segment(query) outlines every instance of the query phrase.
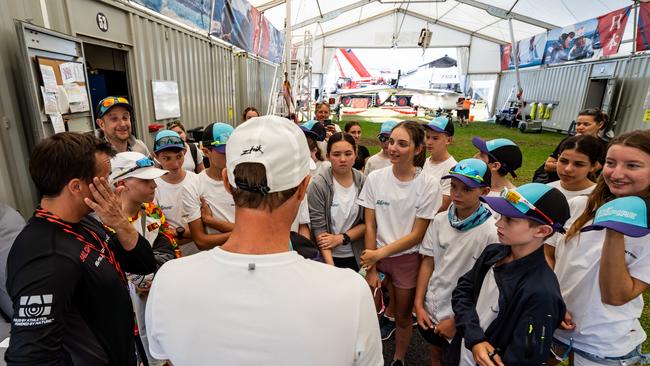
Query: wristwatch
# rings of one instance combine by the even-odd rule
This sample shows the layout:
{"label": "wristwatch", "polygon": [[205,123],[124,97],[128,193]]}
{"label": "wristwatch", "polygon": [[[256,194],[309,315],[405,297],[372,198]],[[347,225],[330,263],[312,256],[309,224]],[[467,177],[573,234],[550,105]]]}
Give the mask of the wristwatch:
{"label": "wristwatch", "polygon": [[346,233],[342,233],[343,239],[342,245],[349,245],[351,243],[351,239],[350,238]]}
{"label": "wristwatch", "polygon": [[183,238],[184,232],[185,234],[185,229],[182,227],[178,227],[175,229],[176,237],[176,238],[180,238],[179,239]]}

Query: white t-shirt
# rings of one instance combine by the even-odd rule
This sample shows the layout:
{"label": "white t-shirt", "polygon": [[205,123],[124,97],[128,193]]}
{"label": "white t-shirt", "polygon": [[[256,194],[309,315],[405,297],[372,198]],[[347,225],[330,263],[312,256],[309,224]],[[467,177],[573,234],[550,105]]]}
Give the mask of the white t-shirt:
{"label": "white t-shirt", "polygon": [[436,164],[432,163],[430,158],[426,159],[425,163],[423,167],[423,172],[430,175],[438,181],[440,182],[441,187],[443,196],[444,195],[450,196],[451,179],[447,179],[441,180],[442,177],[449,174],[449,170],[453,168],[457,163],[457,162],[453,156],[451,156],[443,162]]}
{"label": "white t-shirt", "polygon": [[[265,255],[247,255],[228,252],[217,248],[165,263],[157,273],[149,297],[146,313],[146,322],[150,337],[150,352],[157,358],[170,360],[175,365],[269,365],[296,366],[364,365],[383,366],[382,345],[372,295],[363,277],[348,269],[343,269],[304,259],[295,252],[287,252]],[[181,316],[178,309],[193,309]]]}
{"label": "white t-shirt", "polygon": [[[385,246],[403,237],[411,232],[416,218],[433,219],[442,202],[442,196],[440,186],[432,177],[420,171],[415,178],[407,182],[401,182],[394,175],[391,166],[373,172],[368,176],[357,201],[359,205],[375,210],[377,249]],[[419,243],[408,249],[392,256],[396,256],[418,252]]]}
{"label": "white t-shirt", "polygon": [[[215,180],[211,178],[207,175],[207,169],[197,175],[197,179],[183,187],[183,219],[188,223],[201,218],[201,203],[200,198],[203,197],[208,203],[212,211],[213,217],[230,222],[234,222],[235,216],[235,210],[233,198],[225,189],[224,182]],[[219,232],[215,229],[206,226],[206,232],[209,234]]]}
{"label": "white t-shirt", "polygon": [[157,185],[155,196],[155,202],[162,210],[166,218],[170,228],[174,229],[178,227],[182,227],[187,224],[183,218],[183,186],[196,184],[197,176],[194,172],[187,171],[184,180],[175,184],[167,183],[161,178],[156,178],[155,181]]}
{"label": "white t-shirt", "polygon": [[[190,149],[190,147],[188,143],[186,143],[186,151],[184,157],[184,161],[182,167],[182,169],[187,170],[185,171],[195,172],[196,168]],[[203,160],[204,156],[202,150],[197,147],[197,161],[199,164],[204,161]]]}
{"label": "white t-shirt", "polygon": [[[332,225],[332,233],[336,234],[343,233],[351,229],[358,215],[358,207],[356,200],[358,193],[358,189],[354,183],[349,187],[344,187],[334,179],[333,189],[334,193],[330,212]],[[354,256],[351,245],[339,245],[332,250],[332,257],[350,257]]]}
{"label": "white t-shirt", "polygon": [[309,208],[307,198],[306,196],[300,204],[298,213],[296,217],[293,222],[290,231],[298,232],[300,224],[310,224]]}
{"label": "white t-shirt", "polygon": [[367,177],[372,171],[381,169],[392,165],[389,158],[384,158],[381,154],[381,150],[380,152],[372,156],[368,159],[364,168],[364,173]]}
{"label": "white t-shirt", "polygon": [[[625,355],[646,340],[646,334],[639,322],[644,305],[642,294],[622,306],[613,306],[602,304],[599,282],[600,261],[605,234],[605,230],[583,232],[566,242],[563,236],[555,250],[556,260],[555,270],[567,309],[572,315],[576,328],[572,331],[556,330],[554,337],[568,344],[569,338],[573,338],[573,345],[577,349],[603,357],[615,357]],[[639,238],[625,237],[625,261],[631,277],[650,284],[650,235]],[[583,197],[579,197],[571,201],[577,201]]]}
{"label": "white t-shirt", "polygon": [[463,232],[452,227],[447,217],[448,211],[438,213],[428,228],[419,250],[420,254],[434,257],[435,268],[429,281],[428,288],[425,298],[425,308],[435,324],[443,320],[454,316],[451,304],[452,293],[460,277],[470,270],[487,245],[499,242],[495,225],[496,221],[492,216],[478,226]]}
{"label": "white t-shirt", "polygon": [[581,196],[587,196],[594,190],[595,186],[595,184],[585,189],[577,191],[570,191],[566,189],[561,186],[561,182],[559,181],[560,180],[549,183],[547,183],[547,185],[558,189],[561,193],[563,193],[567,200],[568,201],[576,197]]}
{"label": "white t-shirt", "polygon": [[[480,326],[485,331],[493,321],[497,318],[499,311],[499,306],[498,302],[499,296],[499,290],[494,275],[493,268],[490,268],[484,278],[476,305],[476,311],[479,317]],[[475,366],[476,362],[473,357],[472,351],[466,348],[463,339],[461,347],[461,360],[459,365],[468,366]]]}

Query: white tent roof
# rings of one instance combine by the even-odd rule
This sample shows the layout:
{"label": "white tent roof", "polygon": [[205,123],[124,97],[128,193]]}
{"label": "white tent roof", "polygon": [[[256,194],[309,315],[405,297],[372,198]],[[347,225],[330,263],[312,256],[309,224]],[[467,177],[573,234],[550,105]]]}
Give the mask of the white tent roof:
{"label": "white tent roof", "polygon": [[[596,17],[632,4],[630,0],[528,0],[365,0],[291,0],[292,24],[299,26],[293,29],[293,44],[300,41],[307,30],[315,37],[331,35],[385,16],[392,16],[397,24],[393,28],[400,28],[401,15],[408,15],[412,18],[419,19],[431,25],[435,23],[470,35],[497,43],[510,43],[509,25],[506,20],[489,14],[485,8],[492,7],[501,9],[514,17],[513,24],[515,39],[520,40],[556,27],[565,26]],[[279,29],[283,29],[286,10],[284,0],[248,0],[255,6],[264,11],[265,16]],[[373,47],[373,37],[368,35],[368,46]]]}

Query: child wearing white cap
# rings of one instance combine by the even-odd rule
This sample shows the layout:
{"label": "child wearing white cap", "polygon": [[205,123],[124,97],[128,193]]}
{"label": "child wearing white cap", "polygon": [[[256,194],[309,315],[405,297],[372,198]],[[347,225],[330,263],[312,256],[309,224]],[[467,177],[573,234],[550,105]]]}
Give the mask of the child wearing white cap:
{"label": "child wearing white cap", "polygon": [[[115,188],[121,187],[120,198],[124,212],[128,215],[129,221],[133,226],[151,245],[157,262],[159,266],[179,255],[178,249],[172,232],[160,207],[153,203],[156,186],[155,180],[168,172],[155,167],[153,160],[138,152],[124,152],[118,154],[110,160],[112,169],[109,180]],[[126,274],[129,281],[129,288],[140,336],[150,365],[163,365],[164,361],[155,359],[148,353],[148,336],[144,320],[144,315],[148,293],[154,274],[144,275]]]}

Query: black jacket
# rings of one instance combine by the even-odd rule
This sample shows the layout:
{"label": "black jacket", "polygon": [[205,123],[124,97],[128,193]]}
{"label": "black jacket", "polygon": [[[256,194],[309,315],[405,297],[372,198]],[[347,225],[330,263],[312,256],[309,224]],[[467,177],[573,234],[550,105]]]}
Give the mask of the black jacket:
{"label": "black jacket", "polygon": [[[151,246],[144,237],[139,236],[137,244],[131,251],[124,250],[114,234],[93,218],[87,216],[79,223],[63,223],[69,226],[71,232],[64,232],[59,225],[44,219],[32,217],[17,238],[10,251],[7,263],[7,290],[13,301],[14,315],[12,322],[10,345],[5,354],[6,365],[87,365],[136,366],[133,310],[127,286],[122,280],[119,273],[108,259],[112,253],[122,269],[130,273],[147,274],[156,271],[156,263]],[[104,251],[100,254],[100,244],[92,236],[91,231],[109,246],[110,252]],[[80,235],[88,244],[76,239],[72,233]]]}
{"label": "black jacket", "polygon": [[[499,244],[490,244],[482,253],[471,270],[460,278],[452,296],[452,305],[455,316],[457,332],[445,356],[445,365],[459,365],[461,340],[465,338],[465,345],[469,350],[477,343],[487,341],[494,346],[505,365],[536,365],[545,364],[548,358],[554,331],[559,325],[564,316],[566,308],[562,298],[557,278],[545,260],[543,247],[527,256],[503,265],[495,266],[497,262],[510,254],[510,247]],[[480,327],[479,318],[475,308],[484,278],[492,266],[499,291],[499,313],[496,318],[485,331]]]}

